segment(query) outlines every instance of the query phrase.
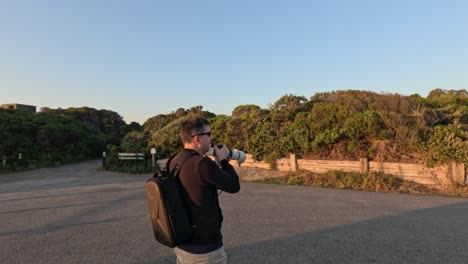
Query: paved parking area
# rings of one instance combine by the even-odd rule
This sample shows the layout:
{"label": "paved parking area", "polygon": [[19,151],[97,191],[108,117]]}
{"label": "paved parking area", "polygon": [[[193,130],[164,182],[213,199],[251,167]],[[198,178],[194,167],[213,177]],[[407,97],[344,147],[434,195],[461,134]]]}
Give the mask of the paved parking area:
{"label": "paved parking area", "polygon": [[[222,193],[220,198],[225,218],[223,230],[229,263],[451,263],[466,263],[468,259],[468,199],[385,193],[362,192],[295,186],[268,185],[243,182],[239,194]],[[172,251],[156,243],[152,234],[144,190],[144,182],[151,175],[132,175],[97,170],[99,161],[91,161],[82,163],[26,172],[0,175],[0,249],[1,263],[176,263]]]}

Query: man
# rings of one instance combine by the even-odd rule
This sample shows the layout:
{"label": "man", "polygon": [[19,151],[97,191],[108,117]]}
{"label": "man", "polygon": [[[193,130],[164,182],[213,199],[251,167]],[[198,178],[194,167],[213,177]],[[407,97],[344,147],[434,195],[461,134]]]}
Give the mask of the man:
{"label": "man", "polygon": [[209,123],[206,119],[194,118],[182,122],[180,126],[180,134],[184,147],[182,151],[172,159],[169,165],[171,169],[176,165],[178,161],[185,156],[189,157],[182,165],[179,176],[182,184],[185,190],[185,197],[189,210],[193,226],[193,235],[190,241],[182,245],[178,245],[174,250],[179,264],[198,263],[227,263],[227,257],[224,250],[221,229],[223,218],[218,199],[218,189],[230,193],[237,193],[240,189],[239,178],[235,170],[228,162],[228,150],[226,146],[219,147],[215,146],[216,163],[204,155],[211,149],[211,132]]}

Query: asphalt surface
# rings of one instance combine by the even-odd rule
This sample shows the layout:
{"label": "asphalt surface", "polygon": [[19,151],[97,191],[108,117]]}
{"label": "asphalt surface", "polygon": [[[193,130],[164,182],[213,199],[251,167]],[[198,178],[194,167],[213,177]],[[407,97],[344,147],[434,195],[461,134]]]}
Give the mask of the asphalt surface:
{"label": "asphalt surface", "polygon": [[[242,182],[240,192],[236,194],[221,193],[220,199],[225,218],[223,229],[226,250],[230,263],[455,263],[468,263],[468,199],[386,193],[361,192],[307,187],[258,184]],[[77,164],[10,174],[0,174],[0,263],[130,263],[135,264],[158,263],[176,263],[172,250],[157,244],[152,233],[144,189],[145,180],[151,175],[132,175],[98,170],[99,160]]]}

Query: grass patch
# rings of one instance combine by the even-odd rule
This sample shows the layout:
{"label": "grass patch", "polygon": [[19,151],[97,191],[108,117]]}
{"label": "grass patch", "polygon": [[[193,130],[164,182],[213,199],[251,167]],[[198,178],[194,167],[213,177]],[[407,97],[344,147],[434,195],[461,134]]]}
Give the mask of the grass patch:
{"label": "grass patch", "polygon": [[395,176],[387,174],[372,172],[366,174],[340,171],[331,171],[322,174],[305,171],[297,171],[299,172],[290,173],[283,177],[273,178],[269,178],[253,181],[258,183],[279,184],[299,185],[319,187],[356,190],[364,191],[385,192],[410,193],[415,194],[438,195],[457,197],[468,197],[468,186],[453,183],[439,188],[404,180]]}

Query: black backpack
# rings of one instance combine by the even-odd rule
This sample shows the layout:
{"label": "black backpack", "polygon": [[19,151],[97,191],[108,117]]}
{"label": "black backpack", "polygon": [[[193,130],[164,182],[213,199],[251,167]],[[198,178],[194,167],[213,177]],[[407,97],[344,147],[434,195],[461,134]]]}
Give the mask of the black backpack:
{"label": "black backpack", "polygon": [[[156,240],[160,243],[169,247],[173,248],[178,245],[189,240],[192,235],[192,225],[185,201],[183,197],[183,188],[179,178],[179,171],[185,161],[193,155],[187,155],[179,157],[173,156],[167,162],[166,169],[156,172],[154,176],[146,181],[146,193],[153,231]],[[169,164],[174,157],[180,159],[175,167],[170,170]]]}

